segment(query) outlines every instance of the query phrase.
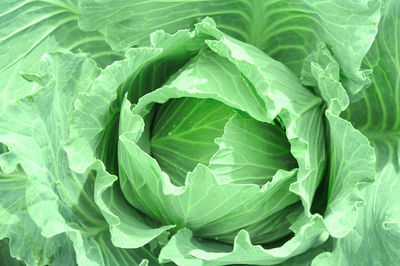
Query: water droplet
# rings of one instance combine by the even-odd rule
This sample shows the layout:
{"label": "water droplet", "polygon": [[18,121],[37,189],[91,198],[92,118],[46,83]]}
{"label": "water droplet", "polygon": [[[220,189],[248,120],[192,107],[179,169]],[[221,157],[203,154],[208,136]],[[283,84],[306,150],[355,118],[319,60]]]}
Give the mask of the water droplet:
{"label": "water droplet", "polygon": [[168,136],[171,136],[173,134],[170,132],[168,132]]}

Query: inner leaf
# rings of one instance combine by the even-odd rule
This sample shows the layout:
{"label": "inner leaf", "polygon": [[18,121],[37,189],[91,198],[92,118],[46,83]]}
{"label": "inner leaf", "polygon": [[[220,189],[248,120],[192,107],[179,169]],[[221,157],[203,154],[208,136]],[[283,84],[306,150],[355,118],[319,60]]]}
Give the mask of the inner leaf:
{"label": "inner leaf", "polygon": [[156,106],[151,135],[151,151],[152,155],[158,162],[163,171],[168,173],[173,183],[179,185],[184,184],[185,178],[187,173],[193,170],[198,163],[208,165],[210,159],[214,153],[218,150],[218,145],[213,141],[218,137],[223,136],[225,123],[234,115],[234,109],[213,99],[183,98],[179,98],[170,100],[164,104]]}
{"label": "inner leaf", "polygon": [[258,121],[245,114],[240,112],[227,122],[223,136],[215,141],[219,146],[218,150],[213,156],[210,161],[209,167],[219,181],[224,183],[253,184],[263,185],[275,175],[278,170],[291,170],[298,167],[296,159],[292,155],[290,151],[290,145],[286,137],[285,132],[279,125],[274,125]]}
{"label": "inner leaf", "polygon": [[173,183],[177,185],[183,185],[188,172],[192,171],[198,163],[208,165],[221,182],[265,184],[279,170],[290,170],[298,166],[290,151],[290,145],[282,128],[278,126],[257,121],[248,115],[213,99],[203,99],[187,97],[183,98],[172,99],[164,104],[159,104],[155,106],[153,123],[151,127],[150,142],[151,154],[156,159],[163,171],[169,175]]}

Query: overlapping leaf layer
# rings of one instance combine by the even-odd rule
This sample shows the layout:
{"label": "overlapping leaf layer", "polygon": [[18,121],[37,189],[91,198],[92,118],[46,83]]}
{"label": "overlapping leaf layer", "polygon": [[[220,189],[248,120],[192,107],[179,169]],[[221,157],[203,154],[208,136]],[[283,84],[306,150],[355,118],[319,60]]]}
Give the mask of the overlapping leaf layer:
{"label": "overlapping leaf layer", "polygon": [[6,265],[266,265],[399,265],[400,223],[400,62],[400,3],[396,0],[288,0],[195,1],[191,0],[4,0],[0,4],[0,215],[0,265]]}

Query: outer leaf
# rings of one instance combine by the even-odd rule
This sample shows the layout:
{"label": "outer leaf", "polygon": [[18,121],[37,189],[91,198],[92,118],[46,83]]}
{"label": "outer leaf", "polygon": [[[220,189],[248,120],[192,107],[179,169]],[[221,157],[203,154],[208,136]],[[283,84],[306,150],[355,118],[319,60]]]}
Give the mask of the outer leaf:
{"label": "outer leaf", "polygon": [[124,261],[128,264],[138,263],[149,255],[140,251],[122,250],[114,247],[111,242],[107,224],[103,218],[93,199],[94,175],[91,171],[81,174],[77,174],[69,169],[67,157],[62,146],[68,135],[69,118],[73,109],[73,104],[79,93],[85,93],[94,78],[98,75],[99,71],[94,61],[88,59],[84,56],[67,53],[60,53],[43,56],[43,74],[37,75],[39,77],[49,76],[46,86],[33,95],[7,107],[6,112],[0,118],[0,141],[6,144],[11,151],[18,157],[21,165],[29,178],[29,182],[26,187],[26,197],[27,211],[32,219],[41,231],[42,235],[49,238],[59,234],[64,237],[67,235],[74,245],[78,264],[87,265],[108,265],[113,264],[117,261]]}
{"label": "outer leaf", "polygon": [[[363,201],[359,194],[359,186],[364,183],[372,183],[374,174],[375,154],[367,139],[348,122],[338,116],[341,112],[347,108],[349,101],[347,94],[341,84],[336,80],[339,76],[339,69],[336,62],[327,49],[322,46],[320,50],[310,56],[305,62],[305,67],[303,70],[303,81],[309,84],[316,84],[322,96],[328,104],[328,108],[325,113],[329,130],[329,145],[330,147],[328,176],[329,180],[327,194],[327,208],[325,212],[325,223],[331,235],[335,237],[344,237],[352,230],[355,224],[357,215],[357,208]],[[311,66],[309,74],[306,69],[309,63]],[[314,76],[314,81],[310,80],[311,74]]]}
{"label": "outer leaf", "polygon": [[399,83],[400,55],[399,51],[400,43],[399,21],[400,3],[396,1],[387,0],[382,11],[383,16],[377,37],[363,64],[374,69],[372,76],[373,85],[364,92],[364,98],[358,102],[351,104],[344,116],[348,119],[368,137],[374,147],[377,158],[376,167],[377,171],[375,184],[362,190],[362,195],[366,201],[366,205],[360,209],[355,229],[345,238],[334,241],[332,253],[324,253],[315,259],[314,265],[352,265],[357,264],[380,265],[397,265],[400,261],[400,254],[397,248],[400,242],[399,192],[399,175],[400,163],[399,159],[400,145],[400,111],[399,98],[400,88]]}
{"label": "outer leaf", "polygon": [[12,258],[10,254],[9,246],[9,242],[5,239],[0,241],[0,261],[2,261],[3,265],[8,266],[23,266],[24,264],[16,259]]}
{"label": "outer leaf", "polygon": [[[27,212],[26,197],[26,190],[29,181],[28,177],[20,167],[13,164],[15,155],[11,153],[2,153],[0,156],[0,214],[0,238],[8,237],[9,241],[3,241],[7,246],[8,255],[23,261],[28,265],[40,265],[64,262],[70,264],[74,264],[75,260],[75,253],[70,242],[65,235],[60,235],[50,238],[46,238],[41,235],[41,230],[36,225]],[[0,260],[4,263],[5,259]]]}
{"label": "outer leaf", "polygon": [[379,27],[379,33],[375,41],[364,62],[365,65],[373,69],[372,79],[373,83],[371,87],[364,91],[364,98],[358,102],[351,104],[348,110],[343,116],[350,121],[365,134],[374,146],[378,157],[377,166],[378,171],[386,167],[387,164],[394,164],[396,172],[399,164],[399,157],[397,153],[399,145],[400,133],[400,57],[399,46],[400,48],[400,33],[399,29],[400,25],[399,19],[400,5],[397,1],[390,1],[386,1],[382,12],[383,16],[382,21]]}
{"label": "outer leaf", "polygon": [[[170,241],[160,254],[160,262],[167,262],[172,261],[179,265],[224,265],[239,264],[274,265],[284,261],[288,258],[299,254],[307,250],[315,244],[316,245],[326,240],[326,234],[321,234],[325,229],[321,217],[315,215],[312,220],[307,218],[298,220],[298,224],[294,225],[299,228],[295,230],[297,235],[280,247],[267,250],[258,245],[252,245],[249,235],[246,231],[241,231],[235,239],[232,251],[226,252],[224,246],[214,246],[210,247],[210,243],[197,241],[192,238],[192,233],[186,229],[179,231]],[[211,249],[214,251],[209,251]]]}
{"label": "outer leaf", "polygon": [[103,30],[110,45],[116,49],[123,49],[135,44],[142,44],[146,42],[149,34],[159,28],[173,33],[178,29],[188,29],[200,18],[211,16],[216,22],[220,29],[245,42],[256,46],[279,61],[285,64],[298,74],[303,61],[308,54],[315,49],[315,45],[320,42],[328,43],[339,62],[345,75],[346,88],[352,93],[356,93],[369,82],[364,72],[359,71],[361,62],[371,45],[377,30],[379,15],[380,1],[314,0],[267,1],[257,0],[246,1],[210,0],[195,1],[191,0],[160,0],[156,1],[150,0],[104,0],[100,1],[84,0],[79,5],[80,14],[80,26],[86,30]]}
{"label": "outer leaf", "polygon": [[120,58],[120,53],[111,51],[110,47],[105,43],[102,35],[97,32],[82,32],[77,26],[78,13],[76,0],[69,0],[61,1],[53,0],[49,1],[31,0],[26,1],[16,0],[3,0],[0,5],[0,99],[0,113],[4,111],[4,105],[16,99],[20,99],[27,95],[31,94],[33,90],[38,89],[38,86],[32,86],[22,79],[18,72],[23,71],[31,73],[38,73],[40,64],[38,62],[42,54],[61,50],[82,51],[90,53],[99,65],[103,66],[110,63],[114,60]]}
{"label": "outer leaf", "polygon": [[400,254],[397,247],[400,245],[400,207],[398,203],[400,199],[398,191],[400,190],[400,175],[394,169],[393,164],[388,164],[384,169],[377,174],[378,183],[363,190],[362,194],[367,200],[366,206],[360,210],[358,220],[355,229],[345,239],[336,240],[332,253],[328,252],[320,254],[313,262],[313,265],[353,265],[357,264],[374,265],[397,265],[400,260]]}
{"label": "outer leaf", "polygon": [[[37,1],[3,0],[0,5],[0,116],[4,116],[1,121],[9,126],[13,126],[18,117],[10,117],[7,105],[39,90],[41,86],[29,84],[25,79],[35,79],[38,83],[41,78],[34,75],[25,74],[21,76],[18,72],[35,73],[39,72],[39,59],[45,53],[64,49],[89,52],[101,67],[121,57],[119,52],[112,52],[109,46],[105,43],[102,35],[97,32],[83,32],[77,28],[77,17],[76,1]],[[2,199],[8,200],[1,202],[3,208],[9,208],[21,220],[10,225],[11,219],[2,223],[7,229],[1,229],[3,236],[11,237],[11,254],[16,257],[25,261],[28,265],[45,264],[53,262],[57,264],[59,260],[68,264],[72,260],[76,260],[69,240],[63,235],[45,239],[41,234],[41,229],[37,227],[27,213],[25,200],[26,188],[22,185],[29,181],[21,179],[21,174],[6,173],[6,187],[16,188],[14,192],[5,193]],[[32,143],[28,139],[27,133],[34,130],[27,125],[23,125],[28,129],[19,133],[24,135],[26,146],[23,153],[32,153],[32,156],[36,156],[30,148]],[[14,197],[18,197],[17,204],[10,205],[10,202]],[[33,114],[27,119],[29,124],[36,119]],[[26,237],[30,239],[31,245],[27,245]],[[10,167],[6,164],[1,167]],[[8,216],[3,216],[6,221]],[[2,126],[3,131],[6,125]]]}

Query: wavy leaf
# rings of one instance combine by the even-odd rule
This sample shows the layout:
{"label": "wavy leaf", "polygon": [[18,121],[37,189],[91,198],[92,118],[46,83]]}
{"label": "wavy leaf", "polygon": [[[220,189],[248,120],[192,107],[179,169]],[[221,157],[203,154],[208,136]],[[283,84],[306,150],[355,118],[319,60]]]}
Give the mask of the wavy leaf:
{"label": "wavy leaf", "polygon": [[361,62],[371,45],[376,32],[379,19],[380,0],[369,1],[357,0],[358,1],[336,0],[332,1],[318,0],[262,1],[258,0],[246,1],[208,1],[178,0],[174,1],[132,0],[104,0],[100,1],[82,0],[79,6],[80,15],[79,26],[86,30],[102,30],[111,46],[116,49],[125,49],[133,45],[144,44],[148,41],[147,37],[151,32],[161,29],[171,32],[181,29],[191,28],[199,19],[209,16],[215,20],[219,29],[245,42],[256,46],[297,73],[300,72],[302,63],[306,56],[313,51],[319,42],[324,42],[330,45],[334,54],[341,66],[345,75],[345,88],[352,94],[357,93],[369,83],[365,72],[359,70]]}

